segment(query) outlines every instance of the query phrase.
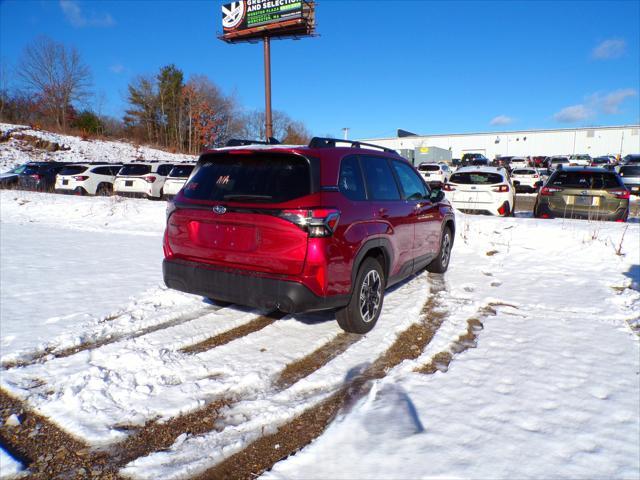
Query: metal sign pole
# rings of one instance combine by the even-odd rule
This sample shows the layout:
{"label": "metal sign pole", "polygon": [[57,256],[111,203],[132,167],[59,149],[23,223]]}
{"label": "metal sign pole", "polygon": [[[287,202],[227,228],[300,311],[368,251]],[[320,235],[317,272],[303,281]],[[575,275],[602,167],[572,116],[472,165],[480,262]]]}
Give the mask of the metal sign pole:
{"label": "metal sign pole", "polygon": [[271,106],[271,80],[270,57],[270,38],[266,35],[264,38],[264,60],[265,82],[265,130],[266,140],[268,141],[270,137],[273,137],[272,113]]}

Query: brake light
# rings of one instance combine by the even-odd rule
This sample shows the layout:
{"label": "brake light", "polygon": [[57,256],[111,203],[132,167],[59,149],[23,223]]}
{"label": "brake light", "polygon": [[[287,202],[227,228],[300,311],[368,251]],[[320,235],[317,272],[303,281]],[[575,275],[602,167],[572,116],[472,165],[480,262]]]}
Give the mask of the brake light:
{"label": "brake light", "polygon": [[534,178],[539,178],[539,175],[538,174],[534,174],[533,177]]}
{"label": "brake light", "polygon": [[340,212],[335,209],[293,209],[291,210],[282,210],[278,216],[293,223],[302,229],[308,232],[310,237],[326,237],[331,236],[337,227],[339,220]]}
{"label": "brake light", "polygon": [[508,185],[500,185],[499,187],[492,189],[495,192],[500,192],[502,193],[509,192],[509,188]]}
{"label": "brake light", "polygon": [[454,187],[449,184],[445,184],[444,186],[443,184],[442,190],[447,191],[454,191],[455,189]]}
{"label": "brake light", "polygon": [[34,174],[30,176],[34,179],[34,180],[39,181],[41,180],[42,176],[38,174]]}
{"label": "brake light", "polygon": [[143,177],[146,182],[151,183],[155,182],[156,178],[157,177],[153,176],[149,175],[150,176],[145,176]]}
{"label": "brake light", "polygon": [[549,187],[543,187],[540,191],[540,195],[545,196],[551,196],[554,194],[553,193],[562,191],[562,189],[561,188]]}
{"label": "brake light", "polygon": [[630,191],[626,189],[620,189],[618,190],[611,190],[608,192],[612,194],[618,199],[629,199],[630,197]]}
{"label": "brake light", "polygon": [[90,177],[86,176],[73,176],[74,180],[79,181],[84,181],[88,179]]}

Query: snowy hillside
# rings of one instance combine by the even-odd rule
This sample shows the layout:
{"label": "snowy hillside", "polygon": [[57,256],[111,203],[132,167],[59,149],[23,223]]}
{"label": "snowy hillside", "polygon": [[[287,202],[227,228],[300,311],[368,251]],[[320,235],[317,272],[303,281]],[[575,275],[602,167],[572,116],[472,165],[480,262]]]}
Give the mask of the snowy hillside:
{"label": "snowy hillside", "polygon": [[[136,160],[148,160],[181,161],[193,160],[197,157],[189,155],[175,154],[144,146],[137,146],[127,142],[95,140],[84,140],[80,137],[53,133],[40,130],[34,130],[26,126],[7,124],[0,123],[0,138],[5,138],[0,144],[0,173],[29,161],[67,161],[74,162],[93,161],[116,162],[130,162]],[[58,146],[48,149],[59,148],[55,151],[47,151],[47,144],[35,145],[34,139],[39,139]]]}

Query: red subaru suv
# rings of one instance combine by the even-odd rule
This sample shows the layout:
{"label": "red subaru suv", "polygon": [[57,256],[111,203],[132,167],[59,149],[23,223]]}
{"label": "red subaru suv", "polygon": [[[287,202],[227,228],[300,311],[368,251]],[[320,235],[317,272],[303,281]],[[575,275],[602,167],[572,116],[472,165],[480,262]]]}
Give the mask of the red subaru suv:
{"label": "red subaru suv", "polygon": [[382,308],[385,289],[426,267],[431,272],[444,273],[448,267],[455,229],[454,211],[440,190],[431,190],[410,163],[392,150],[369,144],[316,137],[306,146],[263,145],[253,144],[217,149],[203,153],[189,179],[168,207],[164,246],[163,274],[167,287],[221,301],[291,313],[335,309],[339,325],[347,332],[366,333],[375,326]]}

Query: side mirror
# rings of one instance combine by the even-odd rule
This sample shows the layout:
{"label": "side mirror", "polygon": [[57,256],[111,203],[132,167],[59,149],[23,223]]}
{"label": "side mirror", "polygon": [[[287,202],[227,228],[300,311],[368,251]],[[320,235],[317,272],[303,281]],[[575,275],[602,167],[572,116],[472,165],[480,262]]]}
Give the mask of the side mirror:
{"label": "side mirror", "polygon": [[429,199],[430,201],[434,203],[438,203],[442,201],[444,199],[445,195],[444,191],[439,188],[435,188],[430,192]]}

